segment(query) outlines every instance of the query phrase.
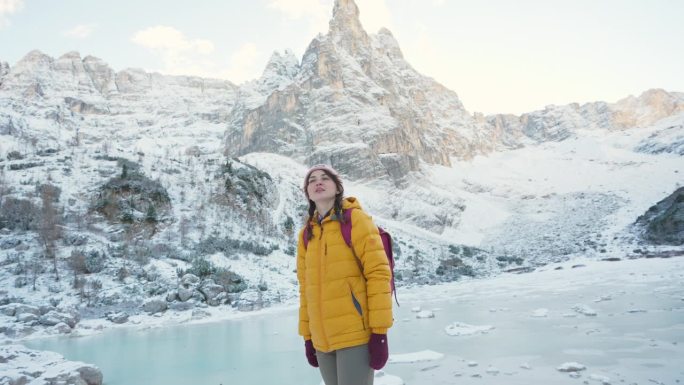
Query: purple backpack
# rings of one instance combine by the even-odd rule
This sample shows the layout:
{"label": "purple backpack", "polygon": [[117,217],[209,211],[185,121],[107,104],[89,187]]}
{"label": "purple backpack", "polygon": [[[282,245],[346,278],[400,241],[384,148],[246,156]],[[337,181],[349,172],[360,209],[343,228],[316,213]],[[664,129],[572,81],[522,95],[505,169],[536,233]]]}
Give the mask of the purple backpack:
{"label": "purple backpack", "polygon": [[[396,294],[396,290],[394,276],[394,268],[395,264],[393,256],[391,235],[381,228],[377,227],[382,241],[385,253],[387,257],[390,268],[391,276],[390,284],[391,286],[391,293],[394,295],[397,305],[399,305]],[[357,260],[360,270],[363,275],[363,269],[360,260],[353,249],[351,237],[352,225],[351,215],[352,209],[348,209],[343,211],[344,222],[340,222],[340,227],[343,238],[348,247],[349,247]],[[307,248],[309,240],[308,225],[304,230],[303,235],[304,247]]]}

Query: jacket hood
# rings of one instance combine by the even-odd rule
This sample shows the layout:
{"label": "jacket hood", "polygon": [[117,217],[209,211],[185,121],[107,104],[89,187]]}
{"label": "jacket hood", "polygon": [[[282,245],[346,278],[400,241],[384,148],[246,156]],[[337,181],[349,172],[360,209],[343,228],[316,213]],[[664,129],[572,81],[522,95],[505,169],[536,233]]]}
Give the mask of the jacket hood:
{"label": "jacket hood", "polygon": [[343,199],[342,206],[343,209],[362,209],[362,208],[357,198],[353,197],[347,197]]}

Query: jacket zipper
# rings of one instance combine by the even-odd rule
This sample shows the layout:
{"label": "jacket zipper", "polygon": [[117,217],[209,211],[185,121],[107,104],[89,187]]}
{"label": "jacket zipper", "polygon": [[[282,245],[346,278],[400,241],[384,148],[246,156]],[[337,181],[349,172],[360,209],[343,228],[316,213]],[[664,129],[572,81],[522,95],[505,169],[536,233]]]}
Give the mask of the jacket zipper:
{"label": "jacket zipper", "polygon": [[[322,339],[323,339],[325,348],[327,351],[328,347],[327,335],[326,335],[324,322],[325,318],[323,316],[323,293],[322,278],[324,274],[324,255],[321,251],[321,243],[323,232],[323,224],[322,222],[319,224],[320,228],[320,232],[318,249],[319,261],[319,314],[320,318]],[[327,244],[325,249],[327,252]]]}

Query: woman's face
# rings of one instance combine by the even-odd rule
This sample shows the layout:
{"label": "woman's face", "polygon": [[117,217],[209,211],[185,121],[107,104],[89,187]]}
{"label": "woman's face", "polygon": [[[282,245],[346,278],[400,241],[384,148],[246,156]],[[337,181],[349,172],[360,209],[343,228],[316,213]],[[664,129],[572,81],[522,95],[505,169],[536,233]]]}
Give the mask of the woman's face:
{"label": "woman's face", "polygon": [[335,196],[338,192],[335,183],[331,177],[321,170],[315,170],[309,177],[307,187],[307,192],[310,200],[316,203],[330,201],[335,199]]}

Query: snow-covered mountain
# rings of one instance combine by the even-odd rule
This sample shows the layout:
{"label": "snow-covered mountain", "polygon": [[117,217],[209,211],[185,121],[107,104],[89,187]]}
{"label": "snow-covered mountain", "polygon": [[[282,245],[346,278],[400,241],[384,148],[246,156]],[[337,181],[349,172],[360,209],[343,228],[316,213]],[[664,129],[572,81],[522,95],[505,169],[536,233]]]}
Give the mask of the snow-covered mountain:
{"label": "snow-covered mountain", "polygon": [[[662,119],[681,114],[684,110],[684,93],[675,92],[671,93],[661,89],[653,89],[643,92],[639,97],[629,96],[615,103],[596,102],[580,105],[576,103],[564,106],[549,105],[543,110],[524,114],[519,117],[512,115],[492,115],[485,118],[488,123],[496,127],[496,131],[502,134],[504,144],[511,146],[521,146],[531,143],[537,143],[551,140],[556,141],[567,139],[580,129],[608,130],[622,130],[649,126]],[[679,132],[678,141],[682,142],[681,132]]]}
{"label": "snow-covered mountain", "polygon": [[358,8],[352,0],[336,1],[328,33],[316,37],[310,44],[299,65],[292,61],[287,73],[292,75],[258,105],[238,102],[243,108],[233,109],[231,124],[226,133],[226,153],[237,156],[256,151],[283,154],[305,163],[332,163],[346,174],[356,178],[390,177],[399,182],[408,172],[419,170],[421,161],[433,164],[451,165],[450,155],[467,159],[479,153],[486,153],[496,146],[490,125],[475,120],[464,108],[456,93],[414,70],[404,58],[397,42],[388,29],[382,29],[375,35],[368,35],[360,24]]}
{"label": "snow-covered mountain", "polygon": [[503,271],[528,271],[547,263],[581,256],[622,258],[678,251],[681,247],[647,243],[632,225],[648,209],[680,187],[684,137],[684,94],[655,89],[614,103],[601,102],[551,107],[519,116],[504,115],[484,116],[467,113],[456,93],[417,72],[403,58],[399,45],[387,29],[368,35],[359,22],[359,10],[352,0],[337,0],[328,32],[313,39],[301,61],[290,52],[274,53],[260,78],[239,86],[223,80],[163,75],[132,69],[116,72],[102,60],[72,52],[55,59],[34,50],[13,66],[0,62],[0,299],[2,332],[9,338],[23,337],[41,327],[61,334],[82,317],[105,317],[119,323],[135,312],[192,311],[202,318],[202,307],[229,304],[240,309],[252,309],[296,297],[294,238],[305,210],[300,184],[308,164],[326,162],[343,171],[346,193],[357,196],[379,224],[391,231],[396,242],[398,284],[405,285],[455,280],[464,275],[482,276]]}

